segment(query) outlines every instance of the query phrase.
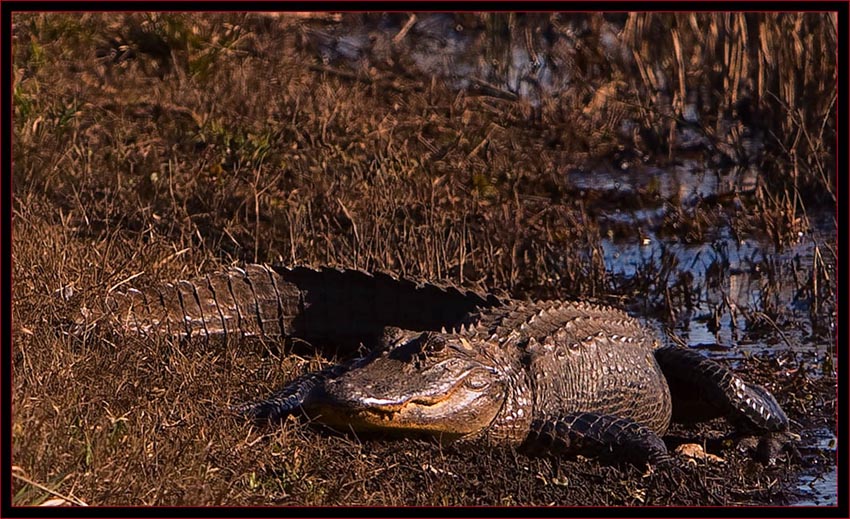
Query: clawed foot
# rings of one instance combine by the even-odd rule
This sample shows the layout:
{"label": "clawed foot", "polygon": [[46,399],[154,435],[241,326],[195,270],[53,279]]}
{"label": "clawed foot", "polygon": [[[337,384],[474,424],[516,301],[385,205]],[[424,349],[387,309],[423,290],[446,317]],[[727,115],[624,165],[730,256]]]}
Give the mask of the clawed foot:
{"label": "clawed foot", "polygon": [[749,452],[752,457],[758,461],[766,465],[774,465],[779,458],[786,457],[791,461],[797,463],[802,459],[796,444],[801,438],[798,434],[785,430],[787,431],[772,432],[764,434],[760,436],[748,436],[740,439],[738,443],[738,450],[745,452]]}
{"label": "clawed foot", "polygon": [[289,416],[298,410],[298,401],[291,395],[287,393],[279,393],[265,400],[244,402],[234,405],[229,406],[229,411],[240,418],[259,423],[281,422]]}
{"label": "clawed foot", "polygon": [[256,422],[281,420],[285,416],[278,412],[278,408],[265,402],[244,402],[239,404],[229,406],[229,411],[233,414],[244,419]]}

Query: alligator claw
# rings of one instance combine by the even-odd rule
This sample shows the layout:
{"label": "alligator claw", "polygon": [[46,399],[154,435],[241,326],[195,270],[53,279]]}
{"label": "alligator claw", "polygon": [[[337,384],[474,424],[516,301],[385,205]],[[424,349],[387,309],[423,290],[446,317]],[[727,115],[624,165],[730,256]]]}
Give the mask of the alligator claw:
{"label": "alligator claw", "polygon": [[531,425],[531,431],[524,444],[533,451],[540,451],[541,447],[555,453],[600,455],[628,461],[637,466],[663,467],[677,463],[677,459],[669,454],[664,443],[654,431],[644,425],[624,417],[594,413],[573,413],[564,416],[542,420],[534,420]]}
{"label": "alligator claw", "polygon": [[663,474],[668,478],[676,480],[680,480],[693,471],[696,466],[692,463],[694,459],[685,459],[680,456],[670,455],[657,462],[650,466],[652,471],[659,474]]}
{"label": "alligator claw", "polygon": [[[255,421],[278,421],[295,412],[301,407],[315,389],[319,387],[328,379],[334,378],[347,369],[349,365],[332,365],[320,371],[307,373],[297,378],[278,391],[274,393],[265,399],[259,401],[242,403],[231,407],[231,411]],[[356,365],[356,360],[350,365]]]}
{"label": "alligator claw", "polygon": [[796,444],[801,438],[798,434],[785,430],[787,431],[772,432],[766,433],[760,436],[748,436],[739,440],[738,445],[738,449],[743,452],[747,452],[756,460],[763,464],[771,466],[775,465],[777,460],[786,455],[790,461],[797,463],[802,459]]}
{"label": "alligator claw", "polygon": [[280,402],[269,400],[255,402],[246,402],[228,407],[230,412],[246,419],[256,422],[266,421],[271,422],[280,421],[293,412],[295,408],[289,409]]}
{"label": "alligator claw", "polygon": [[651,470],[662,470],[666,471],[675,468],[683,469],[687,464],[682,458],[668,453],[664,453],[653,456],[647,462]]}

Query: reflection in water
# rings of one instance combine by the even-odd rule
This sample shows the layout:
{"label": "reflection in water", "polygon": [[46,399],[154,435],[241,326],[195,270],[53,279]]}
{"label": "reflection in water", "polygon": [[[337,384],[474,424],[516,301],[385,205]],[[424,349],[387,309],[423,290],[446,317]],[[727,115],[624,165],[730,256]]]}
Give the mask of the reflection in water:
{"label": "reflection in water", "polygon": [[706,167],[702,162],[686,159],[665,169],[649,166],[625,169],[595,169],[591,171],[572,170],[567,173],[569,182],[577,188],[595,191],[629,193],[644,192],[651,188],[663,199],[678,199],[687,207],[710,196],[752,192],[756,187],[758,172],[754,167],[742,171],[724,172]]}
{"label": "reflection in water", "polygon": [[[407,33],[401,31],[410,20],[410,15],[384,15],[379,19],[335,29],[322,30],[310,28],[308,36],[326,62],[342,61],[370,66],[382,66],[392,63],[401,55],[416,75],[438,77],[452,88],[465,89],[487,84],[537,105],[543,95],[555,95],[571,86],[571,77],[566,67],[558,67],[558,56],[573,53],[576,42],[576,29],[567,29],[561,38],[554,38],[549,24],[530,22],[524,17],[517,17],[513,27],[489,25],[504,24],[506,20],[495,17],[487,21],[472,17],[435,13],[418,13]],[[606,25],[602,42],[621,54],[623,49],[612,28]]]}
{"label": "reflection in water", "polygon": [[[624,240],[602,239],[602,246],[606,267],[615,276],[629,278],[654,265],[660,265],[663,254],[675,256],[679,266],[693,276],[695,286],[704,288],[691,320],[679,324],[676,331],[691,346],[716,343],[725,346],[737,345],[743,350],[753,353],[777,350],[777,346],[746,340],[747,323],[743,311],[759,311],[779,301],[785,306],[779,309],[801,322],[809,321],[809,301],[799,296],[792,270],[795,264],[812,265],[816,244],[823,245],[827,238],[809,237],[777,254],[769,254],[772,244],[749,238],[740,242],[730,235],[728,229],[719,229],[711,243],[672,243],[659,237],[651,231],[645,231],[646,236],[641,240]],[[823,355],[833,351],[830,341],[809,342],[795,343],[795,351],[806,351]],[[779,272],[775,290],[770,294],[763,293],[762,286],[767,282],[762,275],[763,264],[770,262]],[[713,326],[710,317],[717,308],[725,309],[719,315],[719,323]]]}
{"label": "reflection in water", "polygon": [[[659,269],[665,257],[691,276],[699,297],[696,307],[677,323],[675,332],[691,346],[714,344],[753,353],[788,348],[785,344],[765,344],[760,334],[748,334],[747,315],[754,316],[769,308],[788,316],[800,329],[787,332],[794,335],[794,350],[823,357],[833,351],[832,338],[813,339],[812,330],[804,328],[804,323],[810,323],[811,295],[800,290],[815,261],[816,250],[830,249],[837,238],[833,213],[809,215],[814,232],[802,236],[798,242],[778,252],[767,237],[755,235],[741,236],[727,222],[718,224],[697,241],[685,236],[658,235],[670,209],[663,200],[678,200],[683,208],[693,207],[710,199],[727,198],[737,208],[739,194],[755,187],[758,173],[750,169],[722,174],[691,161],[666,169],[643,167],[627,171],[612,169],[567,172],[568,179],[579,195],[604,200],[617,196],[636,196],[654,193],[661,202],[641,202],[639,208],[628,210],[610,209],[599,216],[600,224],[611,229],[601,243],[606,267],[615,278],[630,280],[640,273]],[[672,275],[669,284],[676,282]]]}
{"label": "reflection in water", "polygon": [[835,461],[837,450],[837,439],[833,432],[827,429],[821,429],[814,432],[813,436],[812,449],[824,453],[825,460],[830,466],[829,470],[817,475],[804,474],[799,479],[798,489],[802,498],[794,504],[798,506],[837,506],[837,495],[836,491],[838,482]]}

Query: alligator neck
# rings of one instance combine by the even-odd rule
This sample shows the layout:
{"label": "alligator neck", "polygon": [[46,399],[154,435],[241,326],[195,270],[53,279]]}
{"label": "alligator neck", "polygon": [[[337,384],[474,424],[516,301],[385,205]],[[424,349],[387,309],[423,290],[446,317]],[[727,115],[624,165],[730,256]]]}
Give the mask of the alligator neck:
{"label": "alligator neck", "polygon": [[513,344],[494,344],[492,349],[496,367],[501,373],[506,385],[505,400],[501,409],[486,432],[486,436],[500,443],[519,445],[526,437],[530,428],[534,413],[534,397],[528,368],[522,360],[523,352]]}

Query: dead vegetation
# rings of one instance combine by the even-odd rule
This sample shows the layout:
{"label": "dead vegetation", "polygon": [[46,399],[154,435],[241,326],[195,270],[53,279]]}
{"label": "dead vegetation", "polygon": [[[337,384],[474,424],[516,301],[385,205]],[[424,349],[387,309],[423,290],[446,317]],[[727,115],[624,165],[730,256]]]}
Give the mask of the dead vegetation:
{"label": "dead vegetation", "polygon": [[[545,15],[555,34],[551,59],[575,77],[577,87],[535,103],[486,77],[459,91],[442,78],[416,75],[404,46],[425,31],[399,14],[398,31],[385,31],[356,53],[339,42],[340,22],[366,24],[379,15],[301,16],[252,14],[14,14],[13,404],[14,504],[35,506],[53,498],[96,505],[318,505],[331,504],[434,505],[477,504],[510,505],[754,504],[785,503],[793,471],[785,467],[761,468],[729,449],[730,467],[702,466],[679,477],[579,461],[527,457],[507,449],[448,448],[420,440],[365,442],[288,422],[278,429],[259,429],[225,414],[226,404],[260,395],[327,358],[294,355],[268,343],[198,344],[96,333],[63,334],[62,322],[78,307],[119,286],[185,278],[239,261],[323,264],[383,270],[509,292],[518,297],[590,297],[631,305],[674,325],[677,313],[708,290],[686,275],[687,265],[646,266],[630,279],[614,276],[606,268],[600,239],[616,231],[597,217],[614,208],[668,207],[660,232],[707,241],[711,228],[727,221],[741,233],[771,236],[778,251],[808,229],[811,207],[834,204],[834,16],[810,14],[756,15]],[[616,198],[572,186],[565,173],[611,161],[671,163],[679,151],[674,132],[683,126],[691,93],[699,93],[699,133],[707,137],[704,160],[757,161],[765,176],[754,192],[688,206],[678,199],[661,199],[655,186]],[[758,373],[777,373],[769,384],[794,420],[834,426],[834,379],[750,359]],[[835,251],[824,246],[813,265],[800,265],[792,284],[813,300],[810,326],[831,337]],[[478,35],[481,45],[519,38],[534,49],[534,19],[509,15],[461,15],[452,23]],[[597,40],[613,27],[632,55],[610,60]],[[760,312],[776,325],[783,311],[767,297]],[[746,148],[756,131],[765,151],[753,156]],[[791,398],[806,383],[815,401]],[[765,292],[778,283],[765,272]],[[346,52],[356,55],[347,66],[338,56]]]}

